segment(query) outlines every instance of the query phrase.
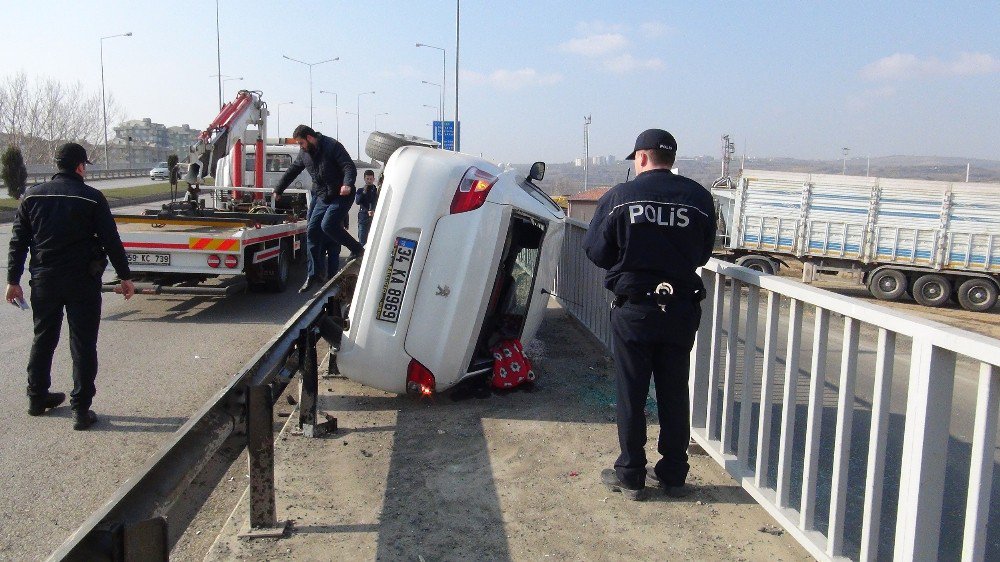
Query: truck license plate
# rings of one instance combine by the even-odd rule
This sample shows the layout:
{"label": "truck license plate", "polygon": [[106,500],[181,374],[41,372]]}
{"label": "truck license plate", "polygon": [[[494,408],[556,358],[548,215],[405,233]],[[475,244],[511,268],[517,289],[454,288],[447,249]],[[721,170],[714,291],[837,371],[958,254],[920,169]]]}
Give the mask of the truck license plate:
{"label": "truck license plate", "polygon": [[170,254],[148,253],[127,253],[127,259],[129,264],[148,265],[170,265],[171,259]]}
{"label": "truck license plate", "polygon": [[377,319],[394,323],[398,322],[399,313],[416,246],[416,241],[398,236],[395,241],[392,260],[387,269]]}

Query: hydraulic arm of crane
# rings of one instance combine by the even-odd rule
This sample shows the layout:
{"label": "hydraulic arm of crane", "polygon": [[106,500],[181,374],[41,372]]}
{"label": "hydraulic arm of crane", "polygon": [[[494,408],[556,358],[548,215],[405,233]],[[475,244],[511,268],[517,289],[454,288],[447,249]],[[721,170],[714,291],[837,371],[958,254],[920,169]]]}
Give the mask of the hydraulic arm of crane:
{"label": "hydraulic arm of crane", "polygon": [[211,173],[215,173],[219,161],[232,153],[231,177],[216,177],[216,186],[237,187],[243,186],[243,162],[245,134],[250,126],[255,126],[257,134],[253,141],[255,145],[255,184],[262,187],[264,170],[266,129],[268,112],[266,103],[262,100],[260,92],[241,90],[233,101],[226,104],[215,119],[199,136],[197,142],[190,147],[187,159],[190,164],[185,180],[189,183],[201,183],[202,179]]}

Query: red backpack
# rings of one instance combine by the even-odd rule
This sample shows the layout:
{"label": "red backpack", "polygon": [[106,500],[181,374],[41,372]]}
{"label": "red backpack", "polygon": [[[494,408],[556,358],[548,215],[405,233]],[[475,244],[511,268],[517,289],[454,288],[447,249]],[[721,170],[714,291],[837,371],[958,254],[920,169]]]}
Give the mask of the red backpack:
{"label": "red backpack", "polygon": [[524,356],[520,341],[516,339],[499,341],[491,349],[494,359],[493,375],[490,380],[491,386],[498,389],[510,389],[518,386],[526,382],[534,381],[536,377],[529,359]]}

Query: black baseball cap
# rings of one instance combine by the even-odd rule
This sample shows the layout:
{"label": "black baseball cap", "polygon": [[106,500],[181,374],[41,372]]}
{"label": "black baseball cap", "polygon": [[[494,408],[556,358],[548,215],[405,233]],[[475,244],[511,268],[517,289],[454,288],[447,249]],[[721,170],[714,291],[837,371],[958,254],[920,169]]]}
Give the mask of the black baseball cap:
{"label": "black baseball cap", "polygon": [[74,168],[81,163],[94,164],[88,158],[87,152],[85,148],[79,144],[70,142],[72,143],[66,143],[59,147],[56,153],[55,160],[57,165],[61,168]]}
{"label": "black baseball cap", "polygon": [[630,155],[626,157],[626,160],[634,160],[636,151],[642,150],[661,149],[676,152],[677,148],[677,144],[674,138],[669,132],[659,129],[648,129],[639,134],[636,140],[634,150]]}

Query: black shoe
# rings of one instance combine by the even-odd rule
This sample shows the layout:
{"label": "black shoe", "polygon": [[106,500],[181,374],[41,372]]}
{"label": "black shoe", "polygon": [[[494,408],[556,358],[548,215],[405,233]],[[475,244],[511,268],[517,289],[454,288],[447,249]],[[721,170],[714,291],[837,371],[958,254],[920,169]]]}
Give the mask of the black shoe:
{"label": "black shoe", "polygon": [[680,498],[688,496],[692,491],[691,487],[684,484],[677,486],[665,486],[655,473],[653,467],[647,467],[646,474],[646,486],[662,490],[665,495],[675,498]]}
{"label": "black shoe", "polygon": [[317,282],[316,278],[312,277],[307,277],[306,281],[305,281],[298,291],[300,293],[304,293],[308,292],[313,285]]}
{"label": "black shoe", "polygon": [[365,250],[363,246],[359,251],[355,252],[353,252],[348,256],[347,260],[348,262],[353,261],[357,259],[361,259],[364,256]]}
{"label": "black shoe", "polygon": [[65,393],[50,393],[42,397],[29,397],[29,407],[28,414],[32,416],[38,416],[44,414],[46,410],[57,407],[65,401]]}
{"label": "black shoe", "polygon": [[637,489],[625,487],[618,477],[614,469],[604,469],[601,473],[601,482],[612,492],[621,492],[626,499],[633,501],[641,501],[645,499],[646,493],[644,488]]}
{"label": "black shoe", "polygon": [[85,430],[98,421],[96,414],[90,409],[83,411],[77,409],[74,413],[74,421],[73,430]]}

